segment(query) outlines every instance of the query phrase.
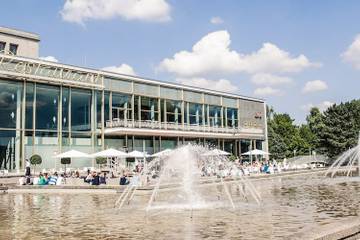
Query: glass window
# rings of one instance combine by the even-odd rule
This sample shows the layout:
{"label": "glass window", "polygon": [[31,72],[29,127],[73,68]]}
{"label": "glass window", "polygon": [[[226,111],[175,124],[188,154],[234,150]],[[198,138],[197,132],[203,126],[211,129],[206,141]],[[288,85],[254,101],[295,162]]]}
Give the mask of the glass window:
{"label": "glass window", "polygon": [[13,55],[17,55],[18,45],[16,44],[11,44],[10,43],[9,50]]}
{"label": "glass window", "polygon": [[221,126],[221,114],[222,108],[219,106],[208,106],[209,112],[209,120],[208,124],[211,126]]}
{"label": "glass window", "polygon": [[131,102],[131,95],[126,95],[118,93],[112,93],[112,118],[115,119],[131,119],[131,113],[132,109]]}
{"label": "glass window", "polygon": [[21,124],[20,123],[21,115],[22,83],[18,82],[10,82],[0,81],[0,107],[1,111],[0,118],[0,128],[20,128]]}
{"label": "glass window", "polygon": [[68,87],[63,87],[62,90],[62,128],[64,131],[68,131],[69,129],[69,108],[70,100],[69,102],[70,91]]}
{"label": "glass window", "polygon": [[141,120],[146,121],[158,121],[158,99],[154,98],[145,97],[141,97]]}
{"label": "glass window", "polygon": [[40,129],[55,130],[57,129],[58,121],[58,112],[59,92],[59,88],[51,86],[37,84],[36,87],[36,129]]}
{"label": "glass window", "polygon": [[161,140],[161,150],[170,149],[175,149],[177,146],[177,138],[168,138],[162,137]]}
{"label": "glass window", "polygon": [[12,130],[8,131],[1,130],[0,133],[0,169],[5,169],[10,170],[15,169],[20,166],[19,165],[19,154],[16,154],[16,151],[19,152],[19,149],[15,149],[19,146],[18,140],[19,138],[16,137],[16,130]]}
{"label": "glass window", "polygon": [[227,114],[226,112],[227,116],[227,127],[236,127],[238,126],[237,122],[238,124],[238,113],[237,109],[231,108],[227,108]]}
{"label": "glass window", "polygon": [[143,149],[143,140],[144,139],[140,138],[135,137],[134,140],[134,144],[133,149],[141,152],[145,151]]}
{"label": "glass window", "polygon": [[151,137],[144,137],[145,152],[147,152],[149,154],[153,154],[154,152],[154,145],[153,138]]}
{"label": "glass window", "polygon": [[0,53],[3,53],[5,50],[6,43],[4,42],[0,42]]}
{"label": "glass window", "polygon": [[26,83],[26,101],[25,120],[25,128],[28,129],[33,129],[33,113],[34,95],[34,89],[35,85],[32,83]]}
{"label": "glass window", "polygon": [[91,130],[91,91],[76,89],[72,89],[71,92],[71,131],[87,131]]}
{"label": "glass window", "polygon": [[224,144],[224,151],[225,151],[234,155],[236,154],[235,142],[234,140],[230,141],[232,140],[226,141],[225,139]]}
{"label": "glass window", "polygon": [[96,125],[99,130],[101,128],[102,118],[101,120],[102,106],[102,93],[101,91],[97,91],[95,92],[96,96]]}
{"label": "glass window", "polygon": [[182,116],[181,111],[181,101],[167,100],[166,101],[166,121],[170,123],[181,123]]}
{"label": "glass window", "polygon": [[110,120],[110,92],[106,91],[104,93],[104,120],[105,122],[109,120]]}
{"label": "glass window", "polygon": [[189,103],[189,123],[192,125],[198,125],[202,123],[203,119],[202,108],[202,104],[193,103]]}

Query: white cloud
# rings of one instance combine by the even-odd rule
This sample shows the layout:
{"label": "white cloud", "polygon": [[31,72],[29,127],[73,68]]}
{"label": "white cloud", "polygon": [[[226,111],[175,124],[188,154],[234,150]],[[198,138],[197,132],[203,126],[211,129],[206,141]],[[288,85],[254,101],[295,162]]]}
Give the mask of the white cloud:
{"label": "white cloud", "polygon": [[44,57],[39,57],[39,59],[52,62],[58,62],[58,60],[53,56],[46,56]]}
{"label": "white cloud", "polygon": [[353,65],[356,69],[360,69],[360,34],[358,34],[355,38],[351,45],[348,48],[342,55],[343,59]]}
{"label": "white cloud", "polygon": [[306,82],[306,83],[302,91],[304,92],[302,93],[316,92],[320,91],[324,91],[324,90],[328,89],[327,83],[321,80],[313,80],[315,81],[310,81]]}
{"label": "white cloud", "polygon": [[320,111],[324,111],[328,108],[334,104],[335,103],[333,103],[329,101],[323,101],[323,102],[316,104],[315,105],[311,103],[304,105],[301,106],[301,109],[307,112],[308,112],[314,107],[320,108],[319,109]]}
{"label": "white cloud", "polygon": [[251,80],[254,84],[259,85],[275,86],[276,85],[285,85],[293,82],[293,80],[291,78],[282,76],[273,75],[273,74],[260,73],[252,76]]}
{"label": "white cloud", "polygon": [[119,17],[129,20],[135,20],[155,22],[162,22],[171,20],[170,13],[170,5],[164,0],[66,0],[61,13],[63,20],[80,24],[84,24],[84,22],[92,19],[97,20],[104,20]]}
{"label": "white cloud", "polygon": [[136,75],[136,74],[133,68],[130,66],[126,64],[122,64],[119,66],[111,66],[102,68],[102,70],[108,71],[111,72],[123,74],[130,75]]}
{"label": "white cloud", "polygon": [[218,25],[224,23],[224,21],[221,17],[215,16],[217,17],[212,17],[210,20],[211,23],[215,25]]}
{"label": "white cloud", "polygon": [[281,90],[270,87],[266,87],[262,88],[259,88],[255,89],[254,94],[254,95],[263,97],[268,96],[282,96],[283,94],[283,92]]}
{"label": "white cloud", "polygon": [[181,76],[198,76],[210,73],[235,73],[239,72],[256,73],[270,73],[299,72],[310,67],[320,66],[320,64],[310,62],[303,54],[296,57],[291,57],[289,53],[279,48],[275,45],[271,43],[264,43],[260,49],[250,54],[242,54],[230,49],[230,34],[225,30],[210,33],[205,36],[192,47],[192,51],[185,50],[175,53],[173,57],[164,59],[158,67],[162,70],[174,73]]}
{"label": "white cloud", "polygon": [[238,90],[237,86],[233,85],[230,81],[225,79],[215,80],[210,80],[203,78],[178,78],[175,80],[179,83],[186,85],[209,89],[226,92],[235,92]]}

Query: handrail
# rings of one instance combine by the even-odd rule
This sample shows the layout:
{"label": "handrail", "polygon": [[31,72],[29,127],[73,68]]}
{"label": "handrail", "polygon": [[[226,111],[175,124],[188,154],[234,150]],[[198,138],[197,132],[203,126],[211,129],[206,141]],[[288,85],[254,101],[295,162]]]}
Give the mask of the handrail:
{"label": "handrail", "polygon": [[[234,134],[242,132],[246,132],[248,130],[253,130],[255,129],[239,128],[233,128],[217,126],[209,126],[193,124],[184,124],[184,125],[171,122],[163,122],[147,120],[141,120],[143,121],[136,120],[136,121],[120,119],[113,119],[113,121],[107,120],[105,126],[106,128],[110,128],[123,127],[130,128],[161,129],[168,130],[191,131],[204,132],[223,133],[227,133]],[[262,132],[262,129],[258,129],[258,130]]]}

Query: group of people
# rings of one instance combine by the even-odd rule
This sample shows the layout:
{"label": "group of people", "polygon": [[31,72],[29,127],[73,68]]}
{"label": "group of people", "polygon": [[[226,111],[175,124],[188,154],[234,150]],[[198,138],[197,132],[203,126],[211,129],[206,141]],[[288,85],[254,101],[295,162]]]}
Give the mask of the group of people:
{"label": "group of people", "polygon": [[100,174],[98,172],[94,171],[90,172],[92,171],[88,170],[87,175],[84,179],[84,182],[89,183],[91,185],[95,185],[106,184],[106,174],[105,172]]}
{"label": "group of people", "polygon": [[30,174],[25,174],[25,176],[19,179],[19,184],[22,185],[62,185],[65,183],[65,179],[63,174],[59,175],[56,171],[52,174],[51,175],[46,172],[42,173],[41,171],[38,176],[33,178],[32,178]]}
{"label": "group of people", "polygon": [[213,163],[207,164],[203,164],[201,169],[202,173],[202,176],[210,176],[227,177],[246,176],[252,174],[271,174],[278,173],[282,171],[282,167],[275,162],[267,161],[255,161],[251,163],[246,162],[242,163],[239,161],[233,164],[221,163],[217,165]]}

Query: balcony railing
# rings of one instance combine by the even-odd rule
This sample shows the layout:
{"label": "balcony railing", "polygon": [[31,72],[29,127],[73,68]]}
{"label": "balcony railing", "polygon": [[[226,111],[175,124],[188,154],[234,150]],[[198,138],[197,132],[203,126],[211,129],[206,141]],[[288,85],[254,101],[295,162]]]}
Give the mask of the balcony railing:
{"label": "balcony railing", "polygon": [[[125,128],[134,128],[155,129],[170,130],[187,131],[202,132],[225,133],[234,134],[242,132],[247,129],[230,128],[214,126],[195,125],[191,125],[185,124],[185,125],[173,123],[167,123],[155,121],[128,121],[120,119],[113,119],[113,121],[107,120],[105,127],[108,128],[124,127]],[[258,133],[263,133],[263,129],[256,129]]]}

